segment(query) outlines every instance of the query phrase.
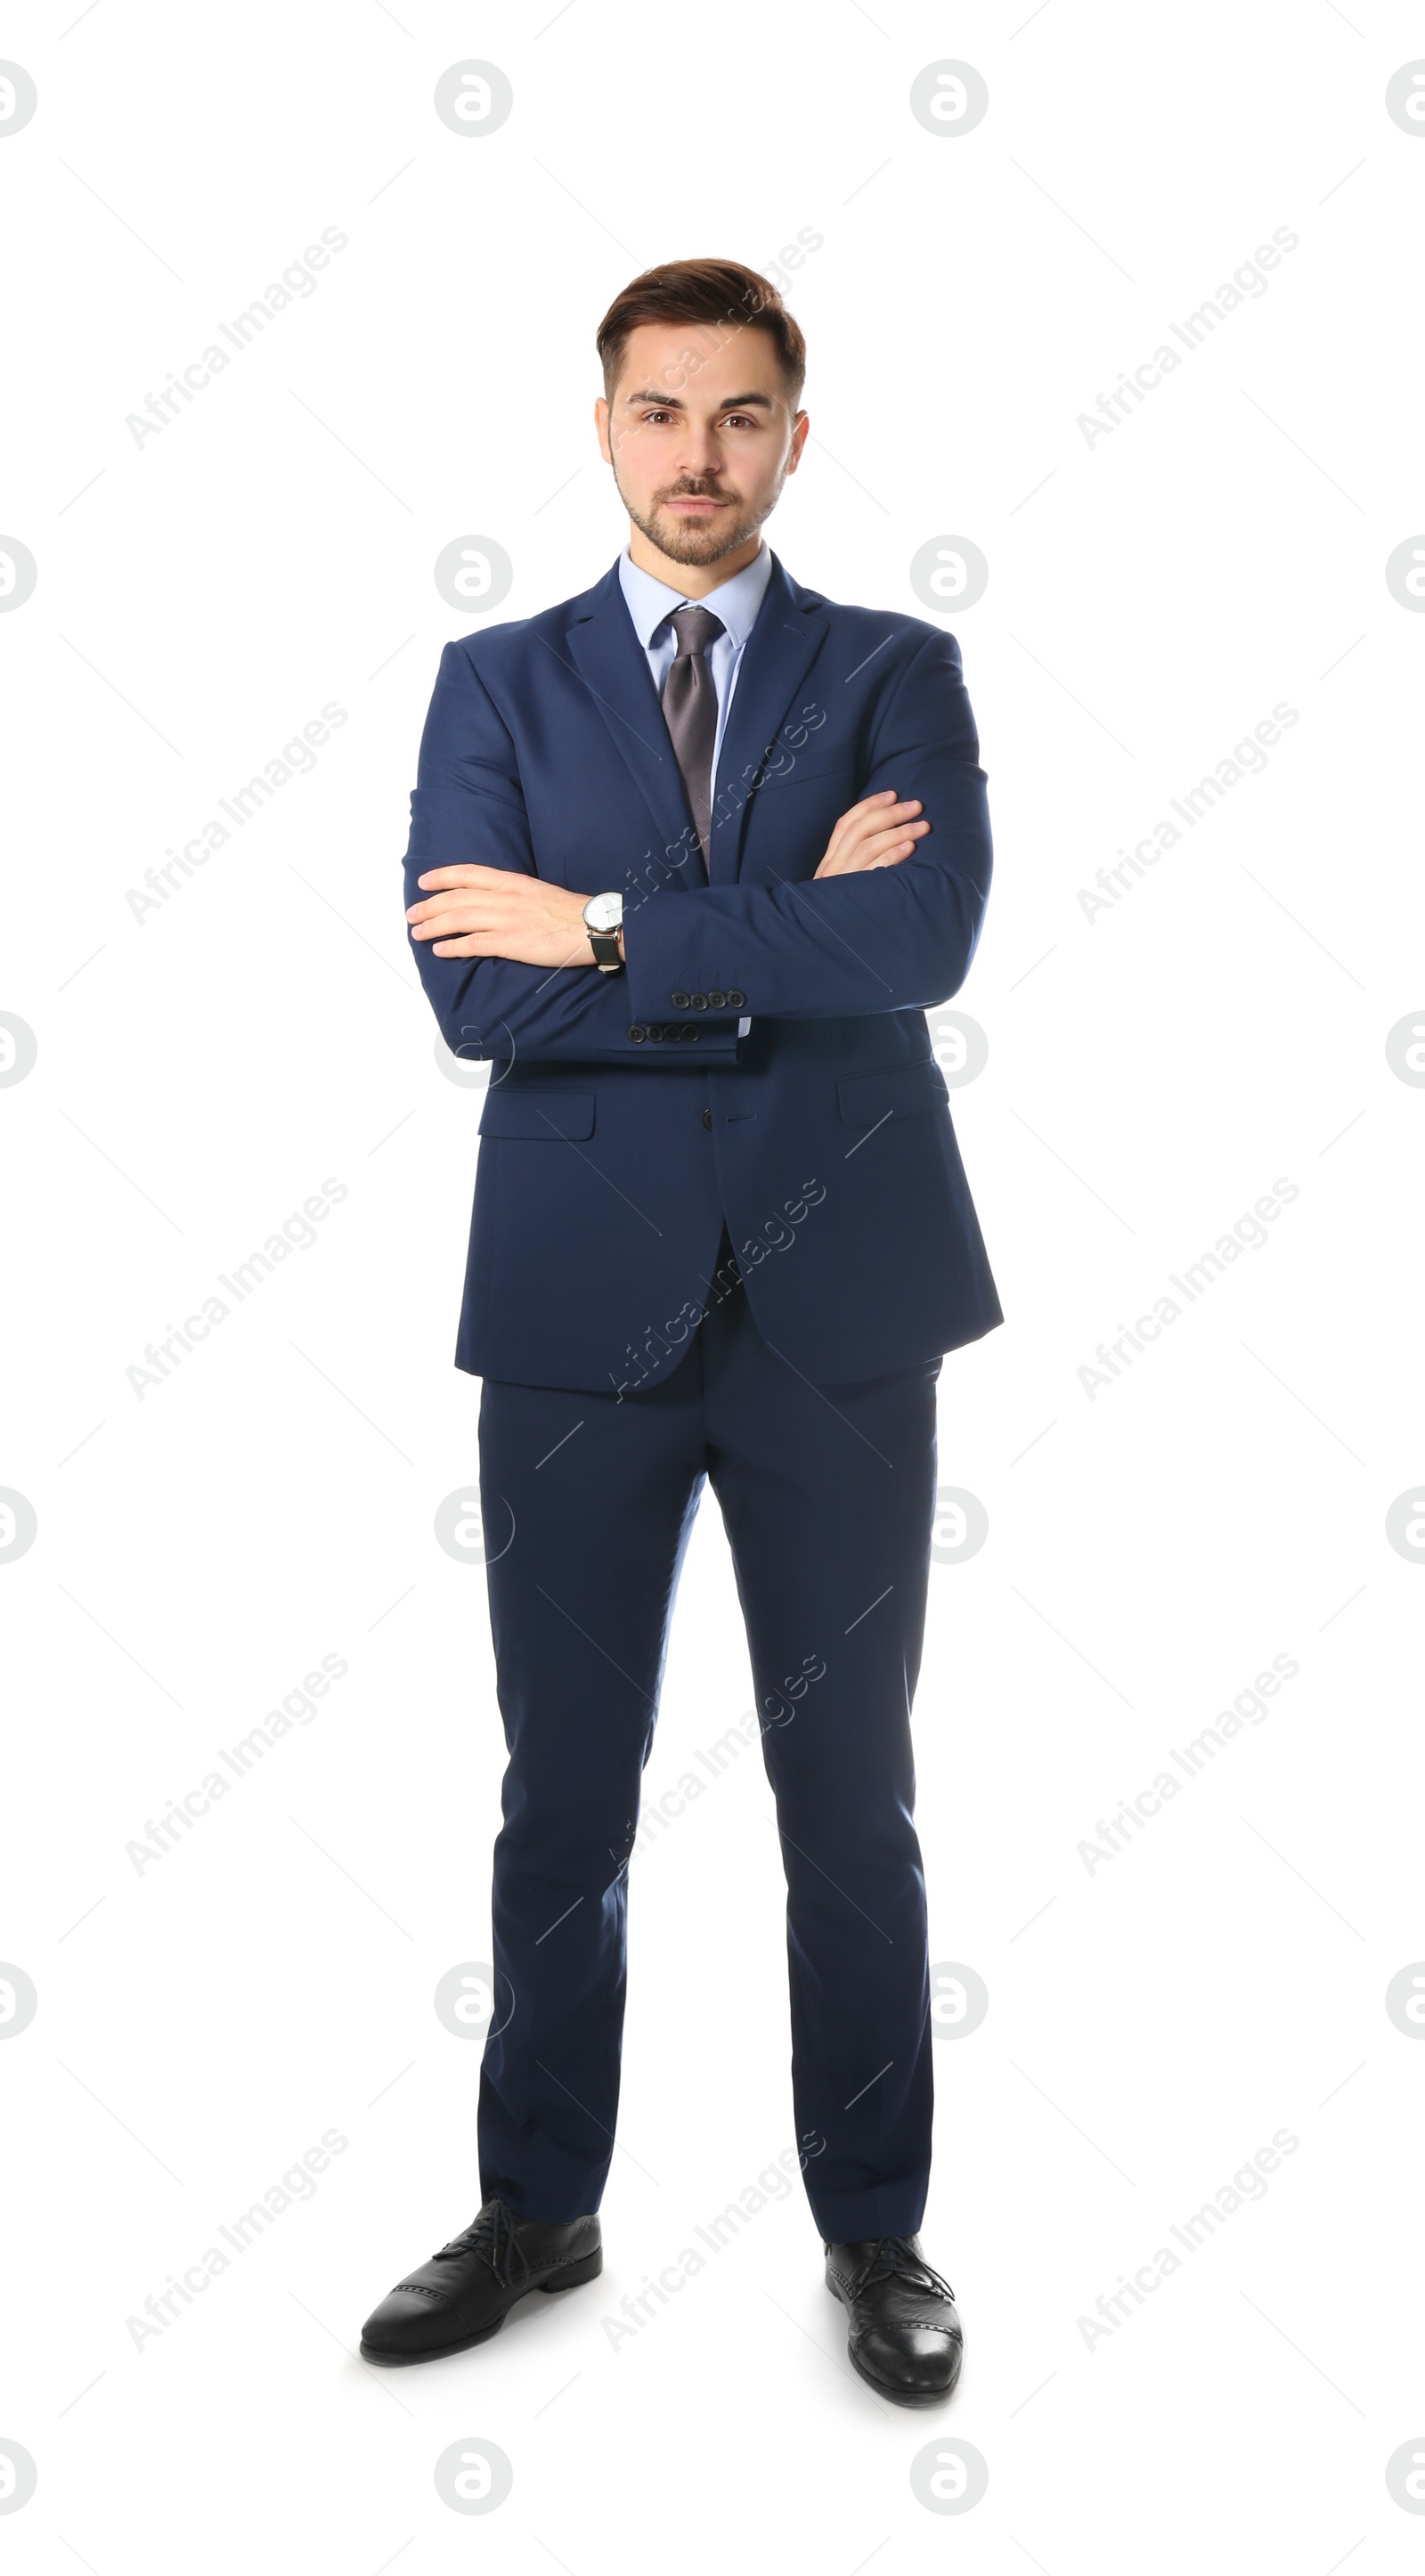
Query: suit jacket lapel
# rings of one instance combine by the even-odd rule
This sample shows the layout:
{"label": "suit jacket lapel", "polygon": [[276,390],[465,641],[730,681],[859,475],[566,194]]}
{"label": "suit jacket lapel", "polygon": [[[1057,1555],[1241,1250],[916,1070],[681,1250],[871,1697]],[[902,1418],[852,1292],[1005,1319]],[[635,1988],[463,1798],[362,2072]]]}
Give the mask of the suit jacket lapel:
{"label": "suit jacket lapel", "polygon": [[[663,849],[673,865],[664,882],[669,889],[701,884],[702,876],[687,798],[651,671],[624,602],[616,562],[602,581],[582,597],[566,634],[571,661],[590,691],[613,740],[652,813]],[[630,851],[631,869],[642,854]]]}
{"label": "suit jacket lapel", "polygon": [[756,621],[744,648],[718,760],[708,874],[711,884],[732,884],[738,879],[751,797],[808,670],[828,633],[827,601],[793,583],[774,552],[770,577]]}

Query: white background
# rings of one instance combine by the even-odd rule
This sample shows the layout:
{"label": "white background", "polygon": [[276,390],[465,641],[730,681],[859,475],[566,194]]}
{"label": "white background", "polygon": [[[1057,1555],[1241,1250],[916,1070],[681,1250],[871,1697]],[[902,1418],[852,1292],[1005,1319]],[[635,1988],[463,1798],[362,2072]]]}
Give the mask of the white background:
{"label": "white background", "polygon": [[[1419,1006],[1418,674],[1425,629],[1386,589],[1385,558],[1423,525],[1416,346],[1424,141],[1388,118],[1385,83],[1422,45],[1418,13],[1394,5],[929,7],[461,9],[426,0],[208,10],[64,0],[9,11],[0,46],[39,86],[33,121],[0,140],[10,383],[0,525],[36,558],[35,595],[0,622],[7,719],[4,1008],[36,1032],[36,1069],[2,1094],[11,1366],[0,1480],[33,1503],[38,1539],[0,1574],[12,1643],[3,1955],[35,1981],[39,2012],[7,2047],[6,2322],[0,2434],[37,2461],[38,2491],[4,2529],[14,2567],[443,2569],[759,2564],[1045,2570],[1418,2564],[1422,2526],[1387,2493],[1386,2460],[1424,2434],[1418,2205],[1425,2051],[1386,2016],[1387,1981],[1422,1954],[1417,1568],[1386,1541],[1386,1511],[1419,1472],[1419,1090],[1390,1070],[1387,1033]],[[474,1471],[478,1385],[452,1369],[479,1096],[442,1076],[400,917],[407,792],[440,645],[470,625],[434,589],[437,552],[470,531],[506,548],[520,617],[594,581],[627,533],[593,436],[594,323],[624,281],[655,258],[714,252],[765,265],[805,227],[822,236],[787,297],[809,338],[811,441],[768,534],[802,583],[918,615],[910,558],[939,534],[973,538],[991,580],[956,628],[989,774],[998,857],[986,931],[959,1004],[989,1035],[989,1066],[953,1103],[1007,1323],[943,1367],[940,1474],[987,1507],[988,1544],[935,1574],[915,1726],[934,1956],[985,1979],[983,2027],[937,2047],[937,2156],[924,2245],[957,2287],[969,2348],[960,2393],[935,2417],[891,2409],[852,2378],[800,2188],[761,2214],[641,2331],[613,2344],[602,2321],[792,2143],[782,1893],[766,1783],[750,1754],[634,1865],[625,2089],[600,2282],[447,2365],[377,2375],[353,2357],[359,2321],[391,2283],[474,2214],[477,2049],[436,2020],[436,1980],[488,1951],[488,1862],[502,1762],[482,1578],[436,1546],[435,1508]],[[726,1545],[709,1499],[687,1561],[649,1790],[660,1795],[751,1701]],[[244,1784],[140,1877],[124,1848],[329,1653],[350,1673]],[[349,1195],[283,1268],[141,1402],[125,1371],[330,1175]],[[349,238],[316,287],[141,448],[124,421],[330,226]],[[329,2128],[349,2142],[309,2197],[140,2349],[125,2324]],[[142,921],[125,897],[329,701],[348,712],[315,764]],[[1282,700],[1300,721],[1174,852],[1090,923],[1077,896]],[[1300,1673],[1128,1847],[1089,1874],[1077,1847],[1281,1653]],[[1165,1335],[1090,1400],[1077,1371],[1283,1176],[1300,1196]],[[1076,421],[1282,226],[1299,246],[1125,422],[1090,447]],[[1258,2198],[1092,2345],[1079,2324],[1280,2129],[1300,2142]],[[507,73],[515,108],[499,132],[457,137],[433,113],[439,74],[473,56]],[[467,2436],[508,2454],[513,2491],[477,2528],[436,2494],[435,2457]],[[950,54],[982,72],[991,105],[974,133],[930,134],[908,109],[914,76]],[[988,2493],[952,2528],[916,2499],[912,2459],[960,2440],[984,2455]]]}

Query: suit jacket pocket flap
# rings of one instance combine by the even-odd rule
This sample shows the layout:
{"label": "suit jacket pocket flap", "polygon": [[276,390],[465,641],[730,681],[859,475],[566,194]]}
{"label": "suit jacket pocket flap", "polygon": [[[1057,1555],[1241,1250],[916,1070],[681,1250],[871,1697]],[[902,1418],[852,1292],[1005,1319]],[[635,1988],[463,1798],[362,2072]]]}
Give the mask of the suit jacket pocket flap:
{"label": "suit jacket pocket flap", "polygon": [[511,1089],[507,1083],[491,1083],[477,1129],[482,1136],[553,1141],[588,1138],[594,1130],[595,1098],[591,1093],[539,1088]]}
{"label": "suit jacket pocket flap", "polygon": [[948,1103],[948,1088],[939,1065],[931,1058],[872,1073],[840,1079],[836,1085],[842,1120],[859,1127],[881,1123],[888,1115],[901,1116],[927,1111]]}

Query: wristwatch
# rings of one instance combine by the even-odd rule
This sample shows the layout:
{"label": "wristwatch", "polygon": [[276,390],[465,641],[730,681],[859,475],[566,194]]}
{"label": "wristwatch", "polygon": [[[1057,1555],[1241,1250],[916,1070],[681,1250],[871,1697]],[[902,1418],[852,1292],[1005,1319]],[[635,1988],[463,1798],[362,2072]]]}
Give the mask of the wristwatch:
{"label": "wristwatch", "polygon": [[593,895],[582,908],[582,918],[588,931],[596,963],[600,971],[606,973],[621,971],[624,963],[618,949],[618,935],[623,921],[623,897],[618,891]]}

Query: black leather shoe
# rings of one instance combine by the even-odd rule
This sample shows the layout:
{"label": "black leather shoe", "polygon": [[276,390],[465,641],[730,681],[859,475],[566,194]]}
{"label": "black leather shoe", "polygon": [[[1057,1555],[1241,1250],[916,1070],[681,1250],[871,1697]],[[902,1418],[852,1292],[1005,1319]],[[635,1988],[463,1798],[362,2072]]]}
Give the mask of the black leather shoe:
{"label": "black leather shoe", "polygon": [[462,2351],[496,2334],[517,2302],[528,2293],[561,2291],[594,2279],[602,2270],[601,2229],[596,2214],[557,2226],[517,2218],[499,2198],[487,2201],[470,2227],[406,2277],[380,2303],[362,2328],[361,2356],[371,2362],[393,2365],[415,2363]]}
{"label": "black leather shoe", "polygon": [[848,2356],[858,2374],[884,2397],[905,2405],[935,2405],[950,2396],[958,2380],[963,2356],[963,2335],[951,2287],[921,2256],[918,2236],[826,2244],[826,2283],[849,2312]]}

